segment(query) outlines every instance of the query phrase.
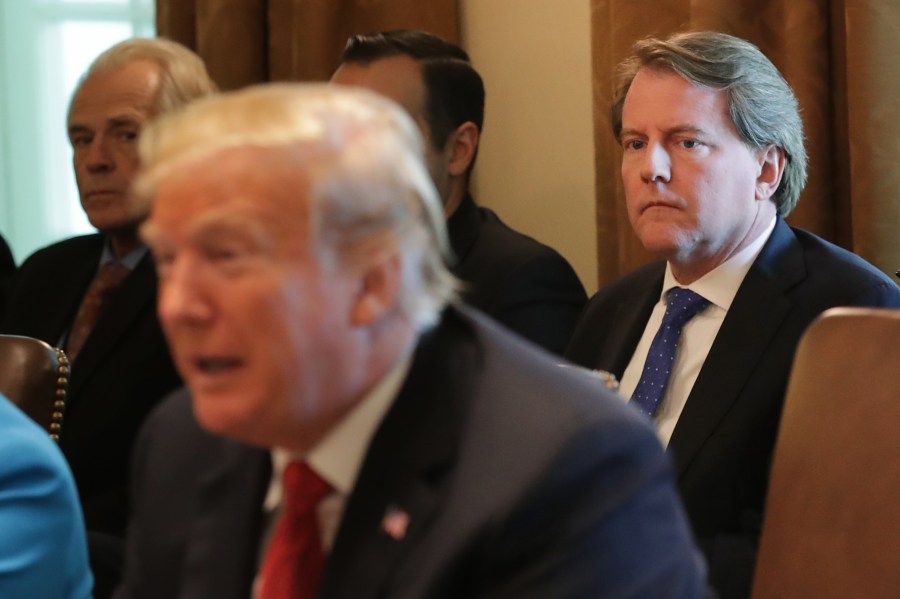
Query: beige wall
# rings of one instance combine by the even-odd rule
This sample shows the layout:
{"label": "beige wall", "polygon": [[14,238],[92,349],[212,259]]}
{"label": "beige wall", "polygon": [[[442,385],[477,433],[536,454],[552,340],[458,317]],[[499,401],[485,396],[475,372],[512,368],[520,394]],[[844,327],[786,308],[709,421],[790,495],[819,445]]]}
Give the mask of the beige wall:
{"label": "beige wall", "polygon": [[590,294],[596,289],[596,259],[590,55],[590,9],[588,0],[461,0],[462,41],[486,83],[487,97],[485,128],[472,188],[476,201],[497,211],[508,224],[557,249],[572,263]]}

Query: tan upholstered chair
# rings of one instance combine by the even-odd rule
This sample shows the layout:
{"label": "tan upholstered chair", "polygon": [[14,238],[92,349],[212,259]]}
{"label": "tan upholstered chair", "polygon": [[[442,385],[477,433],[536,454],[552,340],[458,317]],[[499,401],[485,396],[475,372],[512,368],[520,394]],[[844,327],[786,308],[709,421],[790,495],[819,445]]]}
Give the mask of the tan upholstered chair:
{"label": "tan upholstered chair", "polygon": [[754,599],[796,598],[837,599],[859,598],[874,599],[900,597],[900,310],[840,308],[828,311],[812,324],[799,343],[791,376],[774,458],[753,594]]}
{"label": "tan upholstered chair", "polygon": [[40,340],[28,337],[8,335],[0,335],[0,392],[8,398],[40,425],[45,428],[54,440],[58,442],[62,427],[69,376],[69,366],[64,352]]}

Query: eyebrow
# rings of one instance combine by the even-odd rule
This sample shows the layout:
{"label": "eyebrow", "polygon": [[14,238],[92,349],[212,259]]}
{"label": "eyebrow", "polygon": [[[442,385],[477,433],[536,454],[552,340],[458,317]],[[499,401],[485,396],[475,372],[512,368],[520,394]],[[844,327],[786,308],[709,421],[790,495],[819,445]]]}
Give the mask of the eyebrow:
{"label": "eyebrow", "polygon": [[[678,124],[664,130],[664,133],[668,136],[675,134],[684,134],[705,135],[708,133],[704,129],[692,125],[684,124]],[[620,132],[620,139],[629,135],[643,136],[645,135],[642,131],[632,128],[623,128]]]}
{"label": "eyebrow", "polygon": [[686,133],[693,134],[706,135],[707,131],[699,127],[694,126],[686,124],[677,125],[666,130],[667,135],[677,134],[681,134]]}
{"label": "eyebrow", "polygon": [[[198,217],[196,222],[189,225],[186,234],[188,238],[195,241],[200,239],[222,235],[237,235],[253,241],[263,250],[271,249],[273,242],[271,233],[257,223],[249,220],[243,215],[227,211],[213,209]],[[156,243],[164,243],[168,236],[153,222],[148,220],[140,226],[140,237],[149,245]]]}
{"label": "eyebrow", "polygon": [[[131,116],[122,115],[108,118],[105,123],[107,128],[110,129],[127,126],[135,126],[139,127],[141,123],[139,120]],[[68,126],[68,130],[69,134],[92,131],[92,128],[82,123],[75,122]]]}

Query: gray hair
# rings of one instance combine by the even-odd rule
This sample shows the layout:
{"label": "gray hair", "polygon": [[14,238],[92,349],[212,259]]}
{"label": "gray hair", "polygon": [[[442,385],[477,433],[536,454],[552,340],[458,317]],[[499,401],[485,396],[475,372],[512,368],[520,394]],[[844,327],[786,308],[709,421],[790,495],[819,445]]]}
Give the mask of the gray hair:
{"label": "gray hair", "polygon": [[80,79],[71,98],[76,97],[84,83],[94,75],[100,73],[108,73],[134,61],[147,60],[157,63],[160,67],[160,82],[154,105],[154,115],[171,111],[193,100],[217,92],[217,87],[210,77],[204,63],[200,57],[188,48],[176,42],[165,39],[132,38],[118,43],[101,53],[92,63]]}
{"label": "gray hair", "polygon": [[260,85],[204,99],[152,123],[140,138],[141,169],[134,187],[135,196],[150,205],[157,182],[174,168],[181,168],[230,148],[251,147],[284,152],[309,184],[297,190],[297,200],[309,202],[311,246],[324,268],[335,264],[363,272],[389,255],[400,255],[403,266],[403,282],[398,303],[419,329],[435,323],[440,311],[454,297],[457,283],[445,266],[448,243],[441,202],[423,161],[424,147],[417,125],[400,107],[374,93],[322,84],[279,84]]}
{"label": "gray hair", "polygon": [[618,139],[622,128],[622,110],[626,95],[635,76],[642,67],[670,70],[696,85],[725,91],[728,101],[730,117],[743,141],[752,149],[760,150],[771,144],[781,148],[785,155],[785,167],[781,183],[771,198],[779,215],[785,216],[795,207],[807,178],[807,155],[804,145],[803,123],[800,117],[798,103],[793,91],[770,60],[754,45],[737,37],[717,32],[692,32],[676,34],[666,40],[649,38],[638,41],[634,46],[634,54],[621,63],[611,111],[611,121],[614,134]]}

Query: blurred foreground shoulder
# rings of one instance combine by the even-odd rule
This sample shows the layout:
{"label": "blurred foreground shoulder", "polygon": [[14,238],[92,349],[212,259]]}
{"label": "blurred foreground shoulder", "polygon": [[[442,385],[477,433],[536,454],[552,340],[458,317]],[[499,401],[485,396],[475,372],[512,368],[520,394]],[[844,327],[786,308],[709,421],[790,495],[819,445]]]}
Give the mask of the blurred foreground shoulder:
{"label": "blurred foreground shoulder", "polygon": [[88,565],[84,523],[72,476],[61,453],[46,433],[4,398],[0,397],[0,531],[0,597],[39,599],[82,599],[91,597],[92,579]]}

